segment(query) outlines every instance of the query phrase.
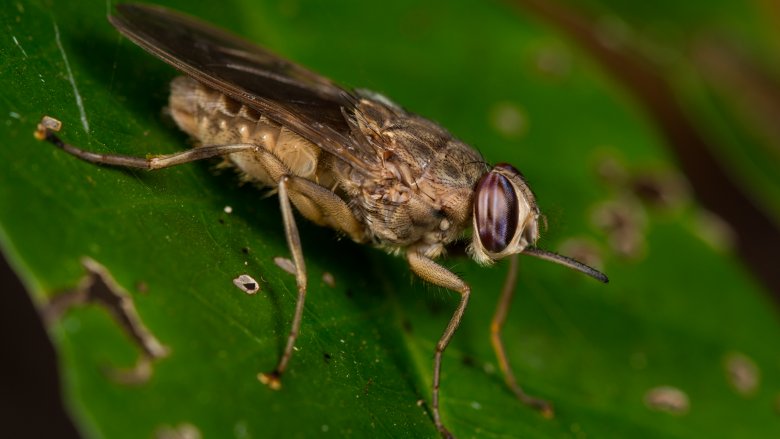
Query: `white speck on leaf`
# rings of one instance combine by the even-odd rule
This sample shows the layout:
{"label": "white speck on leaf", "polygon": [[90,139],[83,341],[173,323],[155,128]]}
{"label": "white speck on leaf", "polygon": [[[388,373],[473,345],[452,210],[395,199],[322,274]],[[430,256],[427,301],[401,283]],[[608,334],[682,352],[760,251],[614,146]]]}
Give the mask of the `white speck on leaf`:
{"label": "white speck on leaf", "polygon": [[259,290],[259,283],[255,279],[245,273],[232,280],[235,285],[241,290],[250,295],[256,294]]}
{"label": "white speck on leaf", "polygon": [[496,131],[508,138],[518,138],[525,134],[528,128],[528,121],[524,110],[514,103],[508,102],[498,102],[490,111],[490,121]]}
{"label": "white speck on leaf", "polygon": [[277,266],[281,268],[288,273],[295,275],[296,271],[295,265],[292,260],[280,256],[274,258],[274,261]]}
{"label": "white speck on leaf", "polygon": [[156,431],[154,437],[157,439],[201,439],[202,435],[197,427],[188,423],[183,423],[175,427],[163,426]]}
{"label": "white speck on leaf", "polygon": [[324,283],[328,286],[332,288],[336,286],[335,277],[329,272],[324,272],[322,276],[322,279]]}
{"label": "white speck on leaf", "polygon": [[744,354],[739,352],[732,352],[726,355],[724,363],[728,379],[733,388],[741,395],[746,397],[754,395],[758,390],[760,382],[760,371],[757,364],[751,358]]}
{"label": "white speck on leaf", "polygon": [[644,399],[646,406],[651,409],[665,412],[677,415],[682,415],[688,412],[690,405],[690,401],[688,395],[680,389],[672,386],[660,386],[649,390],[646,394]]}
{"label": "white speck on leaf", "polygon": [[237,439],[245,439],[250,437],[246,421],[242,420],[236,423],[234,427],[234,434]]}

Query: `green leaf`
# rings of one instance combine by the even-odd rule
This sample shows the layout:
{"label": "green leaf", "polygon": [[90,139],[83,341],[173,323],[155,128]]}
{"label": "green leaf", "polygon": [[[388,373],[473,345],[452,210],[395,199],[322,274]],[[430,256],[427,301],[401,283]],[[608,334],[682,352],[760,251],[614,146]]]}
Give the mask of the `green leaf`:
{"label": "green leaf", "polygon": [[[62,138],[90,150],[125,154],[170,153],[187,147],[187,140],[163,113],[173,69],[121,38],[106,20],[107,2],[11,1],[0,6],[0,22],[7,31],[0,43],[0,140],[0,245],[38,305],[75,286],[85,274],[79,260],[86,255],[104,265],[130,294],[145,324],[171,353],[154,363],[150,381],[134,386],[117,383],[105,370],[132,367],[141,351],[103,307],[88,306],[70,310],[49,328],[60,356],[68,405],[85,437],[151,437],[167,428],[195,427],[203,437],[436,437],[429,412],[433,349],[456,304],[456,296],[414,280],[402,259],[338,239],[332,231],[299,222],[310,282],[301,335],[282,389],[275,393],[258,382],[255,374],[272,369],[285,343],[296,295],[294,278],[273,264],[274,256],[288,257],[277,200],[239,182],[233,172],[216,171],[213,163],[192,164],[150,173],[103,168],[84,163],[31,136],[43,114],[63,120]],[[519,403],[503,383],[489,340],[489,328],[506,267],[482,268],[462,257],[444,260],[474,288],[470,308],[445,355],[441,390],[443,422],[459,437],[777,437],[780,429],[773,407],[780,394],[780,352],[772,342],[780,333],[777,316],[762,288],[722,242],[703,233],[705,212],[683,194],[672,209],[658,210],[641,204],[625,182],[609,183],[597,175],[603,164],[615,162],[629,174],[647,170],[675,173],[661,136],[642,110],[595,63],[554,30],[506,5],[406,2],[261,2],[230,0],[214,5],[177,1],[164,3],[229,29],[347,85],[375,89],[412,110],[437,121],[480,150],[490,162],[513,162],[528,178],[550,223],[541,245],[562,252],[573,236],[598,255],[612,281],[606,286],[545,262],[523,258],[517,295],[504,334],[511,363],[526,391],[554,402],[557,416],[549,421]],[[617,236],[594,221],[606,204],[627,207],[637,218],[638,249],[628,257],[611,247]],[[744,354],[761,371],[758,387],[747,395],[735,390],[724,365],[735,351]],[[691,407],[679,416],[647,408],[646,394],[658,386],[672,386],[686,393]],[[247,296],[231,280],[245,272],[261,281],[261,293]],[[334,275],[335,288],[322,281],[325,271]]]}

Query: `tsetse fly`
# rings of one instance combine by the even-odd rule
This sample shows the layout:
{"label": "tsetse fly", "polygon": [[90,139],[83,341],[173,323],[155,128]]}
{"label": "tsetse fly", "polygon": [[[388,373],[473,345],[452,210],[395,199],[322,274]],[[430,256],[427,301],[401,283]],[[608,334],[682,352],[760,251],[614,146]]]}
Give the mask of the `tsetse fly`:
{"label": "tsetse fly", "polygon": [[[155,6],[129,4],[119,5],[109,20],[126,37],[187,75],[172,80],[169,107],[176,124],[199,143],[195,148],[179,153],[143,158],[90,152],[65,143],[56,135],[57,121],[47,117],[39,124],[37,135],[77,157],[96,164],[153,170],[220,156],[240,170],[249,181],[277,190],[287,243],[294,263],[298,298],[286,345],[275,369],[257,376],[272,389],[279,389],[299,333],[307,287],[306,266],[292,207],[311,222],[329,227],[359,243],[366,243],[405,257],[411,270],[423,280],[459,293],[460,301],[435,348],[432,390],[432,418],[442,435],[451,436],[443,423],[439,408],[439,391],[442,356],[459,325],[471,295],[471,288],[458,276],[435,261],[449,245],[472,234],[468,252],[479,264],[486,265],[511,256],[509,279],[516,277],[517,255],[522,253],[559,263],[607,283],[607,276],[577,261],[536,247],[541,217],[534,195],[520,172],[506,162],[490,167],[475,149],[458,140],[437,124],[407,111],[381,95],[364,90],[348,90],[319,75],[226,32],[179,13]],[[551,404],[526,394],[516,382],[504,351],[501,332],[515,284],[511,280],[505,287],[491,325],[492,343],[507,384],[522,402],[551,416]]]}

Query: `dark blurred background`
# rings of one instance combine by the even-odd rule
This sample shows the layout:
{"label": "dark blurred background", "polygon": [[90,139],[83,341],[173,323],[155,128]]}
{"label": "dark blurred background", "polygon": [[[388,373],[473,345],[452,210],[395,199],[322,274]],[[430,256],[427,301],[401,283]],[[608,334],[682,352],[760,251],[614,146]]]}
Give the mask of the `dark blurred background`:
{"label": "dark blurred background", "polygon": [[74,439],[80,437],[63,407],[57,359],[52,345],[44,329],[39,316],[22,284],[3,256],[0,260],[0,343],[2,347],[2,360],[0,364],[0,423],[3,427],[3,436],[10,438],[51,438]]}

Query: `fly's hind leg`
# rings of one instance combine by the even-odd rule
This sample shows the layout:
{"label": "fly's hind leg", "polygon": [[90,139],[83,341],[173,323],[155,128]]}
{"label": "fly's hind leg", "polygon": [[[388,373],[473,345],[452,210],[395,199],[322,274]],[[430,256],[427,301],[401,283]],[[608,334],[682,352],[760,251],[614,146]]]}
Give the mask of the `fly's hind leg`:
{"label": "fly's hind leg", "polygon": [[523,390],[518,384],[513,373],[509,363],[501,336],[502,331],[513,296],[516,285],[518,270],[518,254],[511,255],[509,271],[491,324],[491,341],[501,370],[504,376],[507,385],[522,403],[527,405],[539,411],[544,417],[549,418],[553,417],[553,408],[549,402],[529,396]]}
{"label": "fly's hind leg", "polygon": [[298,295],[294,317],[285,349],[276,367],[272,372],[259,374],[259,379],[273,389],[281,388],[280,378],[290,359],[300,328],[307,286],[306,270],[299,235],[292,211],[291,200],[304,216],[318,223],[328,225],[345,233],[356,241],[364,241],[364,229],[344,201],[328,190],[305,179],[291,175],[289,169],[275,156],[257,144],[235,144],[204,146],[172,154],[146,157],[138,157],[115,154],[103,154],[87,151],[62,141],[56,133],[61,127],[61,122],[46,115],[39,124],[35,133],[36,138],[46,141],[83,160],[94,164],[152,170],[165,168],[198,160],[244,152],[252,152],[274,182],[278,182],[278,190],[286,238],[295,266]]}
{"label": "fly's hind leg", "polygon": [[78,158],[94,164],[112,166],[151,170],[160,169],[196,161],[240,152],[255,151],[261,148],[257,144],[242,144],[209,145],[166,155],[155,155],[147,157],[138,157],[116,154],[104,154],[87,151],[62,141],[55,133],[62,126],[58,120],[45,116],[39,124],[34,137],[50,143]]}

